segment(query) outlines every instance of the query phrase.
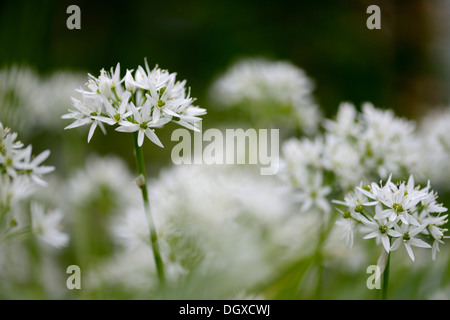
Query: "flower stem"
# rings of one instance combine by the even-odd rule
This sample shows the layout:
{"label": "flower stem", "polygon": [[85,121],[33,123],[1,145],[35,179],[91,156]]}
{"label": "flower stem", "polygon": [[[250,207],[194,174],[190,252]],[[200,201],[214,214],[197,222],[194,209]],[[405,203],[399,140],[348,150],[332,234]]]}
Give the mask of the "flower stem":
{"label": "flower stem", "polygon": [[389,275],[390,263],[390,253],[389,251],[385,269],[383,273],[383,277],[382,292],[382,300],[387,300],[388,292]]}
{"label": "flower stem", "polygon": [[160,254],[160,250],[158,242],[158,238],[154,222],[151,213],[149,200],[147,186],[147,180],[146,176],[145,167],[144,157],[142,152],[142,148],[138,144],[138,135],[136,131],[133,136],[134,140],[135,153],[137,164],[137,168],[139,176],[144,179],[139,184],[141,191],[144,204],[145,213],[148,220],[150,241],[154,257],[154,259],[160,283],[164,289],[166,282],[163,262]]}

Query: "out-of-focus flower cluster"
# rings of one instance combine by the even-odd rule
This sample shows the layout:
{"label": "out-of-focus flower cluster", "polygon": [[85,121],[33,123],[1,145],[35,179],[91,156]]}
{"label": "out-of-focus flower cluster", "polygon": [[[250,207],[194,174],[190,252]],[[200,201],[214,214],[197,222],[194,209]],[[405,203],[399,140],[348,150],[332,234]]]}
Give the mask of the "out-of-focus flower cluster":
{"label": "out-of-focus flower cluster", "polygon": [[[320,291],[320,273],[330,282],[322,282],[323,292],[334,285],[339,287],[339,292],[353,298],[356,277],[366,276],[366,266],[373,263],[372,246],[381,249],[380,265],[386,262],[386,254],[404,246],[416,269],[431,278],[429,267],[441,274],[446,271],[448,254],[444,242],[448,226],[446,210],[448,198],[450,171],[450,143],[446,129],[450,121],[448,110],[438,111],[417,122],[399,117],[391,109],[380,109],[367,102],[359,108],[348,102],[341,103],[334,118],[322,119],[320,110],[312,96],[313,83],[301,69],[288,62],[276,62],[260,59],[248,59],[236,64],[214,82],[209,92],[218,106],[247,112],[259,127],[294,128],[289,136],[281,135],[282,154],[279,176],[261,176],[253,165],[167,165],[148,182],[151,211],[154,216],[168,283],[167,297],[174,298],[310,298]],[[1,223],[0,240],[0,297],[21,296],[13,290],[31,282],[43,292],[44,297],[79,297],[65,288],[65,267],[70,264],[79,264],[83,273],[83,289],[79,292],[82,298],[162,298],[156,291],[158,280],[149,237],[149,229],[139,189],[133,181],[135,177],[128,162],[113,155],[90,155],[76,168],[68,166],[45,180],[41,177],[53,169],[42,164],[49,155],[48,150],[33,158],[31,148],[17,142],[17,135],[0,125],[1,135],[0,171],[1,175],[0,194]],[[65,76],[38,77],[26,68],[9,70],[9,77],[4,71],[2,90],[4,117],[9,122],[23,111],[23,131],[31,133],[34,126],[53,130],[52,122],[58,123],[72,96],[72,109],[64,117],[75,121],[66,128],[89,125],[88,141],[98,127],[105,131],[107,124],[122,132],[136,132],[140,146],[146,138],[161,146],[160,141],[153,130],[174,122],[195,131],[205,110],[195,106],[185,82],[176,81],[175,74],[158,68],[150,69],[146,63],[135,71],[129,70],[121,77],[119,64],[109,72],[102,69],[98,78],[90,75],[85,88],[72,92],[82,84],[77,77],[66,83],[69,89],[63,89]],[[2,241],[14,230],[31,231],[51,247],[64,248],[58,257],[45,255],[30,243],[17,241]],[[44,108],[36,91],[47,96],[49,103],[60,93],[65,106],[55,102],[53,111]],[[63,155],[59,161],[71,161],[70,147],[54,144],[55,152]],[[31,272],[37,268],[48,270],[46,276]],[[33,92],[36,99],[19,97],[27,92]],[[360,232],[363,238],[377,241],[354,241]],[[421,259],[421,255],[431,252],[432,259]],[[393,183],[391,176],[407,182]],[[440,196],[444,205],[437,202],[437,191]],[[29,213],[28,218],[20,216],[21,211]],[[367,289],[361,296],[372,297]],[[65,224],[66,232],[61,232],[60,225]],[[412,262],[403,258],[403,266]],[[150,157],[147,165],[155,166]],[[46,213],[49,206],[57,209]],[[330,288],[329,297],[336,297]]]}
{"label": "out-of-focus flower cluster", "polygon": [[[431,189],[430,184],[423,188],[415,185],[413,175],[406,182],[394,184],[390,176],[384,185],[373,183],[357,188],[346,196],[343,201],[333,201],[346,207],[342,210],[338,209],[343,214],[338,224],[344,227],[349,245],[353,245],[353,229],[357,226],[361,226],[361,231],[365,234],[364,239],[375,238],[378,244],[382,245],[384,249],[381,257],[385,257],[387,253],[397,250],[403,244],[413,262],[415,258],[411,247],[432,248],[432,259],[436,260],[436,254],[439,250],[439,244],[443,244],[444,233],[448,230],[443,227],[447,220],[448,215],[442,213],[448,210],[437,202],[437,194]],[[433,242],[432,246],[419,237],[429,238]]]}
{"label": "out-of-focus flower cluster", "polygon": [[74,119],[73,123],[65,128],[69,129],[90,124],[88,139],[90,141],[97,126],[106,134],[104,124],[115,126],[117,131],[124,132],[138,132],[138,145],[142,146],[145,136],[158,146],[164,147],[155,133],[155,128],[160,128],[169,122],[173,122],[190,129],[198,131],[195,124],[202,120],[200,116],[205,114],[206,110],[193,105],[195,99],[190,96],[190,91],[185,88],[186,81],[176,81],[176,74],[156,67],[151,71],[146,60],[145,69],[139,65],[133,77],[132,70],[127,70],[123,79],[120,74],[120,63],[109,73],[102,69],[98,78],[90,75],[86,90],[80,89],[81,98],[72,98],[74,110],[63,116],[64,119]]}
{"label": "out-of-focus flower cluster", "polygon": [[80,87],[85,81],[84,73],[69,71],[58,71],[46,76],[41,76],[32,67],[16,65],[0,70],[0,111],[3,124],[13,128],[19,132],[22,136],[31,137],[43,130],[54,132],[60,132],[63,127],[60,118],[67,110],[70,103],[70,97],[73,93],[74,88]]}
{"label": "out-of-focus flower cluster", "polygon": [[316,132],[321,118],[321,113],[312,94],[314,84],[304,71],[288,61],[273,61],[262,58],[247,58],[235,62],[223,75],[219,76],[211,86],[210,95],[214,105],[224,108],[236,108],[241,112],[249,114],[259,126],[277,126],[297,129],[308,134]]}

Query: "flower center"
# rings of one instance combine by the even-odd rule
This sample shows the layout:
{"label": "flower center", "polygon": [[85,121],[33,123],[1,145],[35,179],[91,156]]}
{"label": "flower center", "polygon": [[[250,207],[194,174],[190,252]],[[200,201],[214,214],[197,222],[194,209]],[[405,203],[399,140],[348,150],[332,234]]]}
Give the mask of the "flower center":
{"label": "flower center", "polygon": [[363,210],[363,206],[361,205],[357,205],[355,209],[356,212],[362,212]]}
{"label": "flower center", "polygon": [[406,241],[410,240],[410,237],[408,232],[406,232],[403,236],[403,240]]}
{"label": "flower center", "polygon": [[344,218],[346,219],[351,217],[351,215],[349,211],[347,209],[345,212],[344,210],[343,217]]}

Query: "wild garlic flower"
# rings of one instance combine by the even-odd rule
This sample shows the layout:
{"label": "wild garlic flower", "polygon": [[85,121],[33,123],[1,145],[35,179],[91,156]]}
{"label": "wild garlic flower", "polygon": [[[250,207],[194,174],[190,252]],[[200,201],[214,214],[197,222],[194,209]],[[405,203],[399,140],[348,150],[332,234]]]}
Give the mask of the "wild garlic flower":
{"label": "wild garlic flower", "polygon": [[85,82],[85,78],[84,73],[60,70],[47,76],[41,76],[32,68],[28,66],[13,65],[0,70],[0,113],[2,117],[3,124],[14,128],[26,137],[30,137],[43,130],[50,131],[58,131],[62,129],[61,121],[58,119],[67,109],[73,89],[81,85]]}
{"label": "wild garlic flower", "polygon": [[[396,250],[403,245],[412,261],[416,260],[411,247],[432,248],[432,259],[435,260],[439,245],[443,243],[444,233],[448,230],[442,227],[447,221],[448,214],[442,215],[448,209],[437,203],[437,194],[431,189],[430,184],[423,188],[415,185],[412,174],[407,182],[393,183],[390,176],[384,185],[375,183],[369,185],[356,187],[354,191],[348,194],[343,201],[333,200],[334,203],[344,206],[343,210],[337,209],[343,215],[337,224],[344,226],[350,225],[344,221],[351,221],[352,231],[357,227],[365,234],[364,239],[376,239],[377,243],[382,245],[384,250],[382,255]],[[345,229],[347,240],[349,230]]]}
{"label": "wild garlic flower", "polygon": [[415,133],[415,123],[398,117],[390,110],[383,110],[375,107],[370,103],[363,103],[361,112],[357,111],[354,105],[345,102],[340,105],[335,120],[325,120],[324,124],[325,130],[325,144],[324,161],[326,168],[336,174],[337,179],[344,188],[357,184],[362,180],[371,181],[380,177],[385,180],[390,173],[399,176],[406,176],[410,173],[416,173],[418,164],[421,157],[419,152],[418,139]]}
{"label": "wild garlic flower", "polygon": [[108,73],[103,68],[97,78],[89,74],[89,80],[87,84],[87,90],[81,89],[77,90],[81,94],[81,98],[72,98],[74,108],[61,118],[76,120],[65,129],[69,129],[90,124],[88,138],[89,142],[98,126],[106,134],[105,124],[116,127],[117,132],[138,132],[138,145],[142,146],[145,136],[158,146],[164,147],[155,133],[155,128],[160,128],[169,122],[173,122],[192,130],[198,131],[197,124],[201,120],[201,116],[206,114],[206,110],[193,105],[195,99],[190,96],[190,91],[185,88],[186,81],[176,81],[176,73],[170,73],[157,67],[151,70],[145,60],[145,69],[139,65],[133,77],[132,70],[127,70],[125,76],[121,78],[119,64]]}
{"label": "wild garlic flower", "polygon": [[321,117],[321,113],[313,98],[312,92],[314,88],[314,84],[304,71],[288,61],[273,61],[262,58],[246,58],[236,62],[222,75],[215,80],[210,89],[211,100],[218,106],[224,108],[238,108],[248,114],[261,123],[271,125],[275,123],[293,128],[299,129],[307,133],[313,133],[317,130],[319,121]]}

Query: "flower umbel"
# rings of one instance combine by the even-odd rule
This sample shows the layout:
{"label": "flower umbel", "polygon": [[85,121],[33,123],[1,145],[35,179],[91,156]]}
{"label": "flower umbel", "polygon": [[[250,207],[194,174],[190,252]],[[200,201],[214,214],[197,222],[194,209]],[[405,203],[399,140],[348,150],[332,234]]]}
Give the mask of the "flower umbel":
{"label": "flower umbel", "polygon": [[115,126],[117,131],[124,132],[138,132],[138,145],[142,146],[145,136],[158,146],[164,147],[155,132],[155,128],[160,128],[169,122],[173,122],[192,130],[198,131],[196,125],[206,113],[205,109],[193,105],[195,99],[190,96],[190,91],[185,88],[186,81],[176,81],[176,74],[161,69],[157,66],[151,71],[148,65],[145,60],[145,69],[139,66],[133,77],[132,70],[127,70],[124,77],[120,78],[120,63],[109,73],[102,69],[98,78],[90,75],[86,90],[82,89],[77,90],[83,95],[81,99],[72,98],[74,108],[61,117],[65,119],[74,119],[76,120],[65,128],[68,129],[91,124],[88,137],[89,143],[98,125],[105,134],[104,124]]}

